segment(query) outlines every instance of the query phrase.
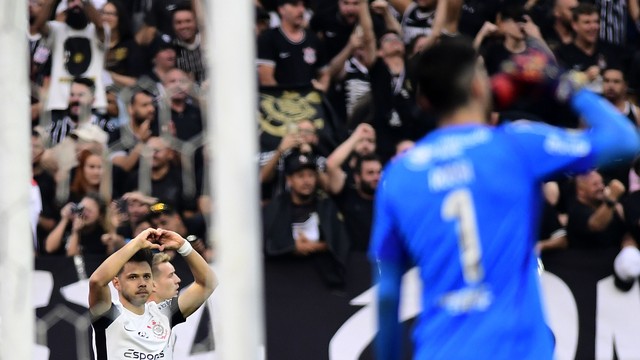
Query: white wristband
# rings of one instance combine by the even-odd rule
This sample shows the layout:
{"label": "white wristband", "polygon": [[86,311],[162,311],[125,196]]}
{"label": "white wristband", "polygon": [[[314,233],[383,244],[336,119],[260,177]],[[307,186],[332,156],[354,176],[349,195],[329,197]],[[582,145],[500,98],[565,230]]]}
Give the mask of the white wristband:
{"label": "white wristband", "polygon": [[177,251],[181,256],[185,257],[189,255],[193,250],[193,248],[189,242],[185,240],[183,244]]}

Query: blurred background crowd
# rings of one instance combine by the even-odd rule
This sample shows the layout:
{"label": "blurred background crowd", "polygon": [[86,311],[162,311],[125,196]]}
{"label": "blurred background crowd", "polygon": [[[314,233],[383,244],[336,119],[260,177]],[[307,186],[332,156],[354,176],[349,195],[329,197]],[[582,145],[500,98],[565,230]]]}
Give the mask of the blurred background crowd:
{"label": "blurred background crowd", "polygon": [[[634,90],[640,85],[640,0],[307,0],[255,0],[257,93],[236,95],[258,97],[257,126],[261,151],[256,155],[263,213],[263,250],[268,261],[315,261],[320,275],[330,287],[344,285],[344,267],[350,252],[367,252],[375,193],[383,167],[436,127],[436,118],[416,102],[413,77],[421,70],[415,66],[422,51],[436,42],[467,37],[479,51],[490,76],[505,72],[505,62],[534,49],[552,52],[560,66],[585,73],[589,88],[609,101],[637,127],[640,121]],[[29,0],[29,16],[33,189],[39,195],[33,199],[35,256],[108,256],[147,226],[160,227],[180,233],[209,261],[215,260],[215,245],[206,242],[209,217],[215,207],[208,190],[207,107],[204,95],[208,87],[207,61],[218,49],[206,47],[206,0]],[[574,248],[596,251],[605,248],[622,249],[614,267],[621,286],[631,285],[640,272],[640,209],[639,163],[617,163],[579,176],[568,175],[544,183],[543,214],[522,214],[541,218],[537,253]],[[582,123],[568,108],[524,87],[505,92],[497,82],[494,112],[488,117],[492,125],[523,118],[569,128],[582,128]],[[234,121],[232,113],[224,121]]]}

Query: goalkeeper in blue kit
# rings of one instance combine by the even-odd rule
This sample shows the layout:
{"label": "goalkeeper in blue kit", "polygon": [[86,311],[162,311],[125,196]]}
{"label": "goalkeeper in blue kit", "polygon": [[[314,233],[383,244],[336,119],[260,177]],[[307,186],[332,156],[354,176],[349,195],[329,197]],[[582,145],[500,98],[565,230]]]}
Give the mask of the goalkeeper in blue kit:
{"label": "goalkeeper in blue kit", "polygon": [[[482,61],[470,45],[457,41],[446,41],[425,51],[418,66],[418,103],[438,115],[439,127],[416,143],[415,147],[386,166],[376,194],[374,222],[369,253],[378,287],[379,332],[375,346],[379,359],[397,359],[401,353],[401,327],[398,323],[401,277],[410,265],[417,265],[423,286],[421,297],[423,311],[417,319],[413,333],[415,359],[552,359],[554,338],[546,323],[541,301],[534,250],[536,225],[533,216],[541,205],[541,182],[560,172],[582,173],[613,160],[630,160],[640,149],[640,140],[631,123],[601,97],[579,87],[574,73],[559,74],[550,57],[540,70],[554,76],[543,76],[529,86],[552,87],[556,97],[567,102],[588,125],[586,130],[566,130],[535,122],[518,121],[497,127],[486,125],[491,102],[491,88]],[[532,68],[525,62],[522,68],[530,81]],[[517,67],[510,76],[517,79]]]}

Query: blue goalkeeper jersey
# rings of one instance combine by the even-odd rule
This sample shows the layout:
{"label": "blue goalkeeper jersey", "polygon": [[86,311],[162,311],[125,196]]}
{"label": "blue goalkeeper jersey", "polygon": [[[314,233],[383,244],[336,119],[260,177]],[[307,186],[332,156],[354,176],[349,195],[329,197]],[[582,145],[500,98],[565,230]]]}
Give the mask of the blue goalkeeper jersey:
{"label": "blue goalkeeper jersey", "polygon": [[[551,359],[553,352],[553,335],[545,322],[533,249],[536,238],[536,215],[541,204],[541,181],[560,171],[585,172],[595,167],[601,141],[588,131],[569,131],[534,122],[520,121],[498,127],[479,125],[462,125],[438,129],[419,141],[413,149],[387,166],[377,191],[373,231],[369,255],[373,261],[417,265],[423,283],[422,310],[414,328],[415,359]],[[582,107],[590,108],[597,97],[588,93]]]}

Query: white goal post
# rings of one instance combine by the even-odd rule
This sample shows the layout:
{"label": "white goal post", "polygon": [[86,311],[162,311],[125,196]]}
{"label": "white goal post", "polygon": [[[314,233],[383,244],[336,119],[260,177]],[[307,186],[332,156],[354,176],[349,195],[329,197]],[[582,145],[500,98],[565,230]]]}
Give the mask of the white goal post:
{"label": "white goal post", "polygon": [[0,48],[4,50],[0,60],[0,120],[3,124],[0,133],[0,273],[2,277],[0,284],[0,359],[31,359],[35,340],[34,321],[34,313],[31,301],[32,288],[31,283],[33,267],[33,242],[29,222],[29,192],[31,181],[31,156],[29,102],[30,88],[28,79],[27,14],[28,1],[23,0],[5,0],[0,3]]}

